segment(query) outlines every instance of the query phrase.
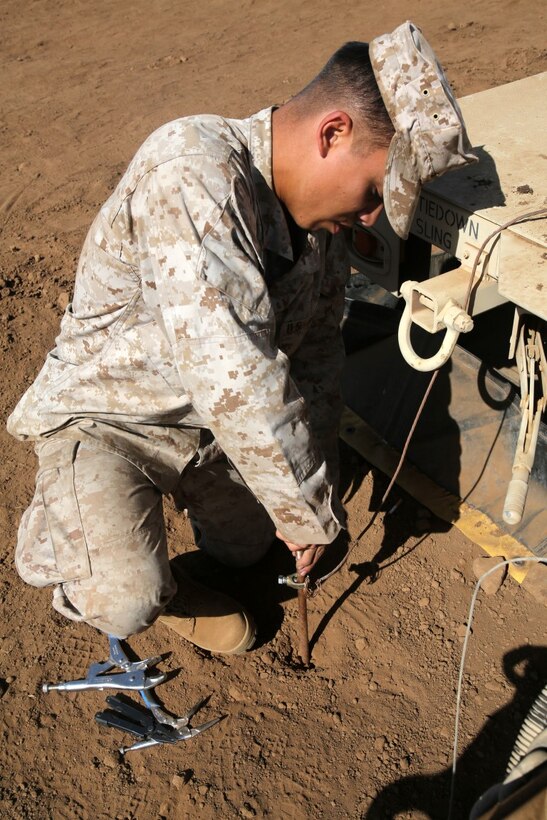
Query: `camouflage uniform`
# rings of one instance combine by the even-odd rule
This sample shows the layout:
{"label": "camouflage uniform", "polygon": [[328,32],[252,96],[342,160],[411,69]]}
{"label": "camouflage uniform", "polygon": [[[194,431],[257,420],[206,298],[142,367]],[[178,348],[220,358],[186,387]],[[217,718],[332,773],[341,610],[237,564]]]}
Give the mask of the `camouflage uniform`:
{"label": "camouflage uniform", "polygon": [[80,258],[72,303],[67,308],[56,343],[41,371],[8,420],[8,430],[18,438],[35,440],[40,463],[35,498],[20,524],[17,567],[25,581],[39,586],[55,584],[54,605],[65,614],[121,636],[146,628],[173,594],[161,509],[161,494],[173,494],[179,506],[187,508],[206,548],[226,563],[249,563],[259,558],[272,540],[275,525],[292,543],[330,543],[338,534],[344,515],[334,492],[336,431],[339,411],[338,378],[343,354],[339,330],[348,265],[343,239],[322,231],[305,235],[294,250],[283,208],[273,192],[271,165],[271,108],[244,120],[229,120],[214,116],[187,117],[167,124],[148,137],[91,227]]}

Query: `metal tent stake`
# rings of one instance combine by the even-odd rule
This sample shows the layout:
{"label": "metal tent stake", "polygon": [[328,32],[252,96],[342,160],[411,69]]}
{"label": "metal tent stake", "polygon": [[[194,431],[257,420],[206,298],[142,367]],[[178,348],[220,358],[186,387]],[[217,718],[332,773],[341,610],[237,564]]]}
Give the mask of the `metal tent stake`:
{"label": "metal tent stake", "polygon": [[307,589],[305,585],[305,576],[297,575],[298,582],[303,583],[304,586],[298,588],[299,629],[298,631],[299,637],[299,654],[304,666],[309,666],[310,662],[310,653],[308,627],[307,608]]}
{"label": "metal tent stake", "polygon": [[[286,576],[278,575],[278,583],[286,585],[297,590],[298,594],[299,621],[298,640],[298,650],[303,666],[309,666],[310,662],[310,655],[308,625],[307,612],[307,587],[306,576],[303,576],[298,573]],[[301,551],[295,552],[295,559],[299,560],[301,556]]]}

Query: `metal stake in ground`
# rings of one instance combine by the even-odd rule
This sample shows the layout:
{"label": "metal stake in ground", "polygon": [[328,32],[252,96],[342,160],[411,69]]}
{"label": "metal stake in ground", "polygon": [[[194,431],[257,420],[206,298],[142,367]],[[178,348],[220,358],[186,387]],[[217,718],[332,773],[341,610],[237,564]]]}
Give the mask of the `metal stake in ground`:
{"label": "metal stake in ground", "polygon": [[304,586],[298,589],[299,625],[299,653],[304,666],[309,666],[310,662],[310,653],[308,627],[307,610],[307,589],[305,583],[305,577],[298,574],[297,578],[299,582],[304,582]]}
{"label": "metal stake in ground", "polygon": [[[278,583],[286,585],[297,590],[298,594],[299,622],[298,635],[298,653],[304,666],[309,666],[310,662],[310,655],[308,625],[307,614],[307,583],[306,576],[302,576],[298,572],[288,576],[278,575]],[[298,562],[302,554],[301,550],[295,553],[295,558]]]}
{"label": "metal stake in ground", "polygon": [[[297,582],[304,585],[298,588],[299,629],[299,653],[304,666],[309,666],[310,660],[309,635],[308,630],[307,605],[307,594],[306,577],[297,573]],[[297,562],[302,556],[302,551],[297,551],[294,555]]]}

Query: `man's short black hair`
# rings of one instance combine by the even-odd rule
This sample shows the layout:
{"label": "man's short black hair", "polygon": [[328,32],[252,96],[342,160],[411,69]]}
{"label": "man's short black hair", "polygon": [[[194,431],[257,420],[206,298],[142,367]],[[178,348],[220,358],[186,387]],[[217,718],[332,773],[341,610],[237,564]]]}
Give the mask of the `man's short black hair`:
{"label": "man's short black hair", "polygon": [[375,78],[370,59],[368,43],[352,41],[344,44],[334,53],[320,72],[294,99],[294,104],[313,110],[328,104],[343,108],[367,130],[371,147],[388,147],[394,132],[394,128],[385,106]]}

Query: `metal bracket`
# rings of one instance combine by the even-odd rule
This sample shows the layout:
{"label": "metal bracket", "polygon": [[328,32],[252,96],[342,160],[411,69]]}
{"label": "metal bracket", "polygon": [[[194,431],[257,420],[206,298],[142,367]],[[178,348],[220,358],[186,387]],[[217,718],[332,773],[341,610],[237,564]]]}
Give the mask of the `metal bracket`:
{"label": "metal bracket", "polygon": [[297,589],[306,589],[308,585],[307,580],[300,582],[298,580],[298,573],[294,573],[288,576],[278,575],[278,584],[284,584],[292,588]]}

